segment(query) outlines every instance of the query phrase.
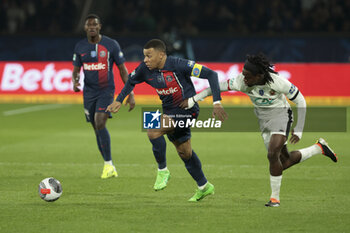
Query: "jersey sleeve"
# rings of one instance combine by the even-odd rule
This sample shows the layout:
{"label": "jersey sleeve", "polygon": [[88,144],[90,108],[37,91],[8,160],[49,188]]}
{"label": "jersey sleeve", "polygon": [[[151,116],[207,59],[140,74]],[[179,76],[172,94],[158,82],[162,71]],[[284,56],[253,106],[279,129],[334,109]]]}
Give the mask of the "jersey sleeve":
{"label": "jersey sleeve", "polygon": [[74,49],[73,58],[73,65],[77,67],[81,67],[82,65],[81,58],[78,50],[79,46],[78,44],[77,44]]}
{"label": "jersey sleeve", "polygon": [[119,44],[116,40],[113,40],[113,48],[112,55],[117,66],[118,65],[123,64],[125,61],[124,55]]}
{"label": "jersey sleeve", "polygon": [[183,63],[182,68],[183,66],[183,71],[186,77],[193,77],[202,78],[206,78],[202,71],[203,67],[203,65],[199,64],[194,61],[189,60],[181,59],[181,63]]}
{"label": "jersey sleeve", "polygon": [[274,81],[271,85],[271,88],[278,92],[285,94],[288,99],[293,100],[296,98],[299,93],[299,91],[297,87],[289,81],[286,79],[277,75],[275,75]]}
{"label": "jersey sleeve", "polygon": [[143,71],[142,71],[144,68],[142,62],[133,72],[129,74],[128,79],[123,88],[119,94],[116,99],[116,101],[123,102],[127,95],[129,95],[132,90],[134,89],[135,85],[143,82],[144,81],[143,76]]}
{"label": "jersey sleeve", "polygon": [[227,79],[228,85],[228,90],[231,91],[231,90],[234,91],[244,91],[245,84],[244,83],[243,78],[244,78],[241,72],[237,77],[233,77],[228,80]]}
{"label": "jersey sleeve", "polygon": [[141,83],[145,81],[144,77],[144,73],[145,67],[142,62],[135,70],[130,73],[128,77],[128,82],[130,79],[130,84],[135,85]]}
{"label": "jersey sleeve", "polygon": [[190,74],[189,77],[194,77],[198,78],[207,79],[209,83],[212,93],[213,98],[213,102],[219,101],[221,100],[221,96],[220,87],[218,79],[218,74],[214,71],[200,64],[187,60],[186,68],[185,68],[188,73],[186,74]]}

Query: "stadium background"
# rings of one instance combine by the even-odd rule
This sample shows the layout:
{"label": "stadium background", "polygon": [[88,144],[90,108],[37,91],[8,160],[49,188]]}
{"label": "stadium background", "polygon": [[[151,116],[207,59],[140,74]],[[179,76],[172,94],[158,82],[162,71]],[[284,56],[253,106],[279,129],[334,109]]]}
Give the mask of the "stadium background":
{"label": "stadium background", "polygon": [[[113,232],[267,232],[350,232],[348,221],[350,217],[349,135],[350,109],[350,0],[296,0],[292,1],[274,0],[165,0],[161,1],[149,0],[0,0],[0,232]],[[281,192],[282,204],[279,209],[268,209],[263,207],[270,193],[268,167],[265,150],[259,132],[193,132],[192,144],[201,159],[205,173],[216,188],[216,194],[193,206],[186,202],[194,190],[194,184],[172,146],[167,147],[168,166],[173,176],[166,190],[157,193],[152,190],[156,167],[146,135],[140,131],[141,111],[144,103],[159,106],[158,95],[144,84],[135,89],[137,106],[130,114],[125,107],[107,123],[112,142],[113,159],[118,169],[119,178],[102,181],[99,177],[102,166],[92,129],[85,121],[81,95],[71,91],[72,54],[75,43],[86,36],[83,31],[84,17],[89,13],[96,13],[101,17],[103,25],[101,33],[118,40],[125,55],[129,72],[142,60],[142,48],[145,42],[156,37],[165,40],[170,54],[195,60],[217,71],[221,80],[234,76],[241,71],[246,54],[265,52],[276,65],[276,71],[297,85],[306,98],[308,106],[317,105],[326,106],[324,111],[332,113],[334,105],[347,108],[347,132],[322,132],[322,122],[316,126],[318,132],[305,132],[301,141],[296,145],[289,145],[290,150],[307,147],[322,135],[339,154],[339,162],[335,164],[321,156],[316,156],[302,164],[289,169],[284,173]],[[37,186],[41,179],[52,176],[63,184],[63,195],[56,203],[46,203],[38,197]],[[223,106],[234,114],[235,105],[251,105],[246,97],[238,93],[224,93]],[[206,81],[194,80],[198,91],[206,87]],[[115,67],[117,91],[122,88],[122,83]],[[201,106],[212,103],[210,98]]]}
{"label": "stadium background", "polygon": [[[297,85],[306,97],[309,104],[327,105],[331,104],[350,105],[349,81],[350,65],[350,1],[303,0],[295,1],[270,0],[265,2],[236,0],[226,1],[185,1],[181,0],[160,2],[148,0],[114,1],[109,0],[95,1],[64,0],[60,1],[46,0],[5,0],[0,3],[1,18],[0,59],[0,80],[1,102],[81,102],[81,96],[73,94],[70,88],[70,76],[72,52],[77,41],[86,36],[83,30],[84,17],[91,12],[97,13],[101,17],[103,25],[101,33],[118,40],[124,52],[129,73],[135,68],[138,61],[143,59],[142,48],[145,42],[152,38],[160,38],[166,41],[169,54],[191,59],[209,66],[219,72],[220,81],[240,73],[246,54],[265,52],[276,65],[276,70],[281,71],[284,76]],[[136,88],[137,99],[140,104],[158,100],[155,93],[144,84]],[[224,100],[228,104],[249,104],[249,99],[239,94],[230,93]],[[197,80],[197,92],[208,86],[205,81]],[[122,86],[118,72],[116,73],[117,94]]]}

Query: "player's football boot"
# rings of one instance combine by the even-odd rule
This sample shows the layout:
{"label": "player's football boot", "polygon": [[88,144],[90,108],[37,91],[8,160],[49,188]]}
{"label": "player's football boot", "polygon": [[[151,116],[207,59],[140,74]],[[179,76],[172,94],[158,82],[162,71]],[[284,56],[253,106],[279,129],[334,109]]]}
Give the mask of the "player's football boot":
{"label": "player's football boot", "polygon": [[158,171],[156,180],[154,186],[154,190],[157,191],[161,190],[167,187],[168,180],[170,179],[170,172],[169,170],[166,170],[162,171]]}
{"label": "player's football boot", "polygon": [[320,145],[321,151],[322,149],[322,154],[330,158],[333,162],[337,162],[337,160],[338,160],[336,155],[333,150],[329,147],[327,142],[322,138],[320,138],[316,143],[319,147]]}
{"label": "player's football boot", "polygon": [[269,202],[264,205],[267,207],[279,207],[280,205],[280,201],[276,199],[272,198],[270,198]]}
{"label": "player's football boot", "polygon": [[109,164],[105,164],[103,170],[101,177],[103,179],[105,179],[113,177],[117,177],[118,175],[118,174],[114,166]]}
{"label": "player's football boot", "polygon": [[214,185],[212,185],[212,184],[208,182],[203,190],[197,189],[196,192],[188,201],[192,202],[196,202],[199,201],[205,197],[209,195],[215,194],[214,193],[214,189],[215,191]]}

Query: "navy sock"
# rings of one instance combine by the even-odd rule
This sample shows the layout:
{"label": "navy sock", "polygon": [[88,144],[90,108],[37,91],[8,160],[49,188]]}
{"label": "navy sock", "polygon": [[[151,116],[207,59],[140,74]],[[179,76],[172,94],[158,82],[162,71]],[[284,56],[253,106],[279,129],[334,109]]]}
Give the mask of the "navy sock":
{"label": "navy sock", "polygon": [[207,183],[207,180],[202,170],[201,162],[200,161],[198,157],[194,151],[192,151],[192,155],[190,159],[189,160],[185,160],[183,159],[186,168],[190,174],[197,183],[198,186],[201,186]]}
{"label": "navy sock", "polygon": [[104,158],[101,145],[97,130],[95,130],[95,133],[97,142],[98,148],[103,158]]}
{"label": "navy sock", "polygon": [[165,168],[166,166],[166,142],[164,136],[162,136],[155,139],[150,139],[151,144],[152,142],[152,147],[153,153],[158,164],[158,168],[161,169]]}
{"label": "navy sock", "polygon": [[100,141],[100,145],[102,152],[103,157],[105,161],[110,161],[111,159],[111,151],[110,136],[108,131],[105,127],[104,129],[98,130],[97,131],[98,137]]}

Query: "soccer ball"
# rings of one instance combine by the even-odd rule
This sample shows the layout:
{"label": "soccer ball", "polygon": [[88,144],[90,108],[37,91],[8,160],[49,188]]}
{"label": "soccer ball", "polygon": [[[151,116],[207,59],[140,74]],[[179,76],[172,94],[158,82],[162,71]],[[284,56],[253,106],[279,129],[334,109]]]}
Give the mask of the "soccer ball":
{"label": "soccer ball", "polygon": [[40,198],[48,202],[52,202],[58,200],[62,193],[62,187],[60,182],[59,181],[52,177],[49,178],[46,178],[44,179],[40,182],[38,190]]}

